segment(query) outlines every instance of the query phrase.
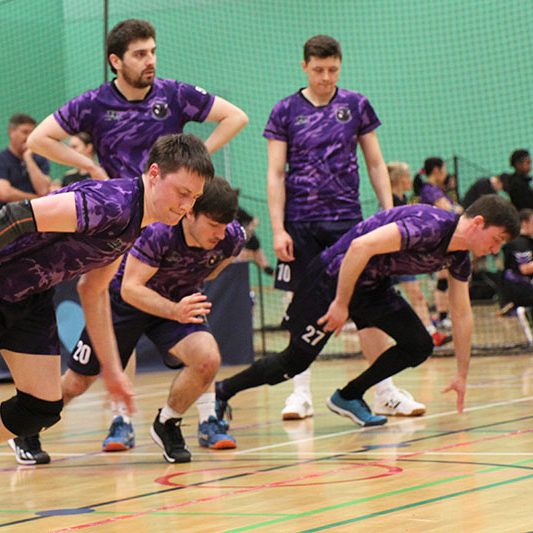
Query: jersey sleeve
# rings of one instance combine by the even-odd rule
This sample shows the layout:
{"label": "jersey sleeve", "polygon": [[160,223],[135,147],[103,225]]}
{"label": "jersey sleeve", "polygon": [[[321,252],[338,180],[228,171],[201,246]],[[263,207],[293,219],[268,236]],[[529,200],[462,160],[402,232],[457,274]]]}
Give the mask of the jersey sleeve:
{"label": "jersey sleeve", "polygon": [[92,127],[91,114],[91,103],[94,97],[92,92],[84,93],[69,101],[52,114],[57,122],[68,134],[73,135],[82,131],[91,132]]}
{"label": "jersey sleeve", "polygon": [[186,121],[204,122],[207,117],[215,101],[215,96],[209,93],[201,87],[177,81],[175,81],[175,91],[176,97],[174,104],[185,117]]}
{"label": "jersey sleeve", "polygon": [[158,268],[169,250],[172,239],[172,228],[163,224],[155,223],[146,227],[137,239],[129,253],[142,262],[151,267]]}
{"label": "jersey sleeve", "polygon": [[272,110],[264,130],[263,135],[264,138],[288,142],[288,134],[285,117],[286,117],[286,110],[287,104],[283,101],[281,101],[276,104]]}
{"label": "jersey sleeve", "polygon": [[369,133],[374,130],[381,125],[381,123],[377,116],[377,115],[369,101],[366,97],[362,97],[362,98],[359,104],[359,112],[361,119],[360,129],[359,130],[358,135],[363,135]]}
{"label": "jersey sleeve", "polygon": [[228,241],[228,257],[235,257],[241,252],[244,247],[247,238],[246,233],[244,229],[238,221],[234,221],[230,224],[229,224],[226,230],[226,238]]}
{"label": "jersey sleeve", "polygon": [[468,252],[456,252],[453,257],[452,262],[448,270],[451,276],[456,279],[460,281],[467,282],[469,281],[472,269],[470,257]]}

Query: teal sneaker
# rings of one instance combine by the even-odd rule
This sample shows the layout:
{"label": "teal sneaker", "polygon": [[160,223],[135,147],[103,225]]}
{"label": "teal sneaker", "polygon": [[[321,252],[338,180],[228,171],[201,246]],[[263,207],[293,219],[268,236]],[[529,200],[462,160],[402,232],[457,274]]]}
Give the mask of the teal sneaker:
{"label": "teal sneaker", "polygon": [[387,422],[387,418],[384,416],[372,414],[371,410],[364,400],[360,399],[346,400],[342,398],[338,389],[337,389],[333,395],[327,399],[326,404],[329,409],[336,414],[350,418],[354,422],[364,427],[377,426],[383,425]]}
{"label": "teal sneaker", "polygon": [[102,446],[103,451],[108,452],[124,451],[133,448],[135,445],[135,437],[132,424],[125,422],[122,416],[116,416],[113,420],[110,427],[108,436],[104,440]]}
{"label": "teal sneaker", "polygon": [[198,438],[200,446],[212,449],[231,449],[236,447],[236,442],[234,438],[227,433],[229,426],[224,420],[218,420],[215,416],[210,416],[208,420],[200,423],[198,427]]}

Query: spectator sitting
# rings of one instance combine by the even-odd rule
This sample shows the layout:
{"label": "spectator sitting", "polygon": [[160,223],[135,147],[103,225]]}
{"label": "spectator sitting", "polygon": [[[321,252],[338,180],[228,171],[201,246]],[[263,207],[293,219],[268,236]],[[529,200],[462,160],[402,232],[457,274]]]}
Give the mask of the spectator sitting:
{"label": "spectator sitting", "polygon": [[505,308],[509,305],[529,307],[533,305],[533,209],[524,209],[519,212],[521,225],[520,234],[516,239],[503,246],[505,267],[503,279],[502,304]]}
{"label": "spectator sitting", "polygon": [[528,175],[531,171],[531,158],[529,152],[523,148],[512,152],[510,159],[510,166],[514,168],[514,173],[509,176],[509,192],[510,200],[518,210],[528,208],[533,210],[533,191],[530,186],[531,176]]}
{"label": "spectator sitting", "polygon": [[[70,147],[80,153],[92,159],[96,162],[96,155],[90,134],[85,132],[81,132],[70,137],[69,144]],[[74,168],[64,173],[62,180],[62,186],[65,186],[75,182],[81,181],[85,179],[91,178],[89,173],[78,168]]]}
{"label": "spectator sitting", "polygon": [[44,157],[34,154],[26,145],[27,138],[36,126],[36,121],[27,114],[17,113],[10,118],[8,126],[9,143],[7,148],[0,153],[0,202],[9,202],[30,199],[45,195],[50,191],[51,181],[49,175],[49,163]]}

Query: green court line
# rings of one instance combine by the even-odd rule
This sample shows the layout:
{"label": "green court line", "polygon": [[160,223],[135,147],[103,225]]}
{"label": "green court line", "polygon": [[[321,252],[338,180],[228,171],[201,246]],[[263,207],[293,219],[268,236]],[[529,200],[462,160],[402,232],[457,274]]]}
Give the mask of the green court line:
{"label": "green court line", "polygon": [[[489,468],[472,474],[459,475],[431,482],[395,490],[362,498],[359,498],[351,501],[320,508],[286,517],[275,519],[260,523],[224,531],[224,533],[236,533],[260,528],[269,526],[290,520],[307,517],[338,509],[385,498],[423,489],[464,479],[481,474],[489,473],[511,467],[533,462],[533,459],[527,459],[508,465]],[[533,477],[533,473],[521,478],[516,478],[516,481],[528,478]],[[507,483],[515,480],[512,480],[500,483]],[[442,499],[447,498],[444,495]],[[369,518],[370,514],[365,517]],[[383,514],[387,513],[384,510]],[[352,519],[355,521],[359,519]]]}
{"label": "green court line", "polygon": [[508,484],[533,478],[533,474],[486,485],[433,498],[396,507],[373,513],[368,514],[334,523],[329,524],[316,528],[304,530],[300,533],[312,533],[329,529],[380,516],[428,504],[437,502],[456,497]]}

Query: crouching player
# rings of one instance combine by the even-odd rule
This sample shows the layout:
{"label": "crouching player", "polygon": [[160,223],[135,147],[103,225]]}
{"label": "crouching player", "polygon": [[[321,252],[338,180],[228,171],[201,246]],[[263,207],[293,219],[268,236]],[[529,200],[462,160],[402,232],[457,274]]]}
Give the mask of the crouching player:
{"label": "crouching player", "polygon": [[489,195],[481,198],[471,205],[462,216],[430,206],[420,204],[400,207],[381,212],[357,224],[332,246],[320,254],[309,266],[287,311],[286,326],[290,333],[290,345],[280,354],[258,360],[245,370],[216,384],[220,416],[227,401],[239,391],[264,384],[277,384],[305,370],[316,358],[334,331],[337,335],[349,316],[359,328],[377,327],[393,338],[396,344],[383,352],[370,367],[327,400],[329,409],[363,426],[386,424],[386,417],[373,415],[363,398],[368,389],[379,382],[408,368],[418,366],[432,354],[433,340],[421,321],[406,301],[393,288],[390,277],[395,275],[420,274],[450,269],[450,302],[455,353],[457,360],[457,375],[445,390],[457,392],[457,410],[463,410],[469,361],[472,329],[472,316],[468,288],[471,267],[469,251],[476,257],[497,253],[503,243],[515,237],[519,231],[518,213],[512,205],[500,197]]}
{"label": "crouching player", "polygon": [[[205,319],[212,305],[200,291],[204,280],[213,278],[240,253],[246,240],[244,230],[234,219],[237,209],[237,194],[223,178],[216,177],[204,188],[204,193],[177,226],[154,224],[145,229],[123,261],[109,288],[113,324],[123,367],[125,367],[139,339],[143,333],[157,346],[161,354],[174,361],[173,368],[183,367],[171,384],[167,404],[160,409],[151,428],[151,436],[163,450],[164,458],[171,463],[190,462],[191,454],[184,441],[180,427],[182,417],[190,406],[196,401],[199,413],[198,439],[201,446],[212,448],[235,448],[236,442],[227,432],[227,424],[215,417],[215,397],[213,381],[220,365],[220,353],[216,342]],[[69,358],[69,368],[61,380],[64,404],[85,392],[96,379],[101,369],[88,336],[85,330]],[[134,446],[134,435],[131,421],[125,411],[115,417],[102,447],[107,451],[125,450]]]}

